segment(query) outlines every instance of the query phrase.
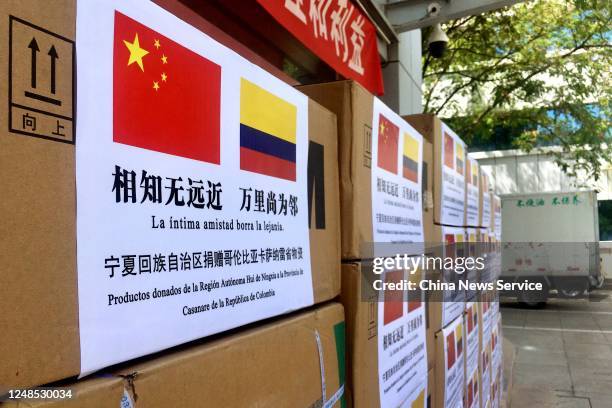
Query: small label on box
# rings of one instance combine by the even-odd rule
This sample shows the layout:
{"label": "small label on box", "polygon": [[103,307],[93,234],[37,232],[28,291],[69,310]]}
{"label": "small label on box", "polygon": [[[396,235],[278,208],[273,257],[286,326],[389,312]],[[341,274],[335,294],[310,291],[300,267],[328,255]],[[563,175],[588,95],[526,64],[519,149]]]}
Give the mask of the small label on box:
{"label": "small label on box", "polygon": [[73,78],[74,42],[50,31],[14,16],[9,16],[9,132],[67,143],[74,144],[73,113]]}

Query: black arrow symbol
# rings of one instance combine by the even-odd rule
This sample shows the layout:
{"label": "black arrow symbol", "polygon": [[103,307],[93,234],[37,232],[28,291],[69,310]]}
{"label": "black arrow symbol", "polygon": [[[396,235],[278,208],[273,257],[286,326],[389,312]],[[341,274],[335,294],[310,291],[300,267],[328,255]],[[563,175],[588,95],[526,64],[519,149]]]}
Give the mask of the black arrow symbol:
{"label": "black arrow symbol", "polygon": [[51,93],[55,95],[56,87],[56,59],[58,59],[59,58],[56,50],[53,44],[48,53],[51,59]]}
{"label": "black arrow symbol", "polygon": [[39,48],[35,38],[32,38],[32,39],[28,46],[31,50],[31,87],[36,89],[36,54],[39,50]]}

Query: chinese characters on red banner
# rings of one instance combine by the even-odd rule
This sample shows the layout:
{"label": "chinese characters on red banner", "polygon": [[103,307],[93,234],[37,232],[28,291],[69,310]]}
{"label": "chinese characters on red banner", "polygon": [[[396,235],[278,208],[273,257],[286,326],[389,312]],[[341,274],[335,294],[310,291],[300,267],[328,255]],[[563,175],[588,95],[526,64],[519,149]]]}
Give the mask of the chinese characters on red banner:
{"label": "chinese characters on red banner", "polygon": [[376,39],[376,31],[374,26],[350,0],[257,0],[261,5],[281,24],[318,56],[339,73],[348,78],[353,79],[360,83],[371,92],[379,95],[383,93],[383,85],[381,68]]}

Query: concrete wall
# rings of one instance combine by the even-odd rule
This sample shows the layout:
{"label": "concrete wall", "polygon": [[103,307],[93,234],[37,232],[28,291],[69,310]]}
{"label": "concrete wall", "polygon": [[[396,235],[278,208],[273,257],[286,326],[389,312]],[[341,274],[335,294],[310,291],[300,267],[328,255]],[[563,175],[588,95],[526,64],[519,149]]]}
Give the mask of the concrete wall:
{"label": "concrete wall", "polygon": [[387,62],[383,65],[383,76],[385,88],[385,94],[381,99],[390,107],[401,115],[421,113],[423,109],[422,102],[421,32],[420,29],[399,34],[400,39],[399,43],[390,45],[388,48]]}

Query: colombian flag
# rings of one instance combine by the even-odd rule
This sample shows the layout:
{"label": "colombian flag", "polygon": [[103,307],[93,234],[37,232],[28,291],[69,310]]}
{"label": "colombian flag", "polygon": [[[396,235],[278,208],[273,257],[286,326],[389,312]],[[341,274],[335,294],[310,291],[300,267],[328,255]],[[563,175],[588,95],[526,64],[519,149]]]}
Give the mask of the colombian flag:
{"label": "colombian flag", "polygon": [[464,238],[463,234],[456,234],[456,241],[455,243],[457,244],[456,249],[456,253],[458,257],[463,257],[465,254],[465,250],[463,242],[464,242]]}
{"label": "colombian flag", "polygon": [[453,159],[454,155],[454,142],[452,137],[448,133],[444,133],[444,165],[449,168],[454,169],[454,163]]}
{"label": "colombian flag", "polygon": [[419,174],[418,173],[419,144],[418,141],[405,132],[404,134],[403,161],[403,177],[413,182],[418,183]]}
{"label": "colombian flag", "polygon": [[460,324],[455,328],[455,334],[457,345],[457,356],[458,358],[461,354],[463,350],[463,340],[462,336],[463,332],[463,326],[464,325]]}
{"label": "colombian flag", "polygon": [[415,400],[412,402],[411,407],[412,408],[421,408],[425,406],[425,390],[423,389]]}
{"label": "colombian flag", "polygon": [[292,181],[296,181],[296,145],[297,107],[292,104],[241,77],[240,94],[240,169]]}
{"label": "colombian flag", "polygon": [[472,167],[468,159],[468,164],[466,167],[466,177],[467,183],[472,183],[472,178],[471,173]]}
{"label": "colombian flag", "polygon": [[457,143],[456,154],[456,170],[459,174],[463,175],[464,167],[464,153],[463,146],[459,143]]}

